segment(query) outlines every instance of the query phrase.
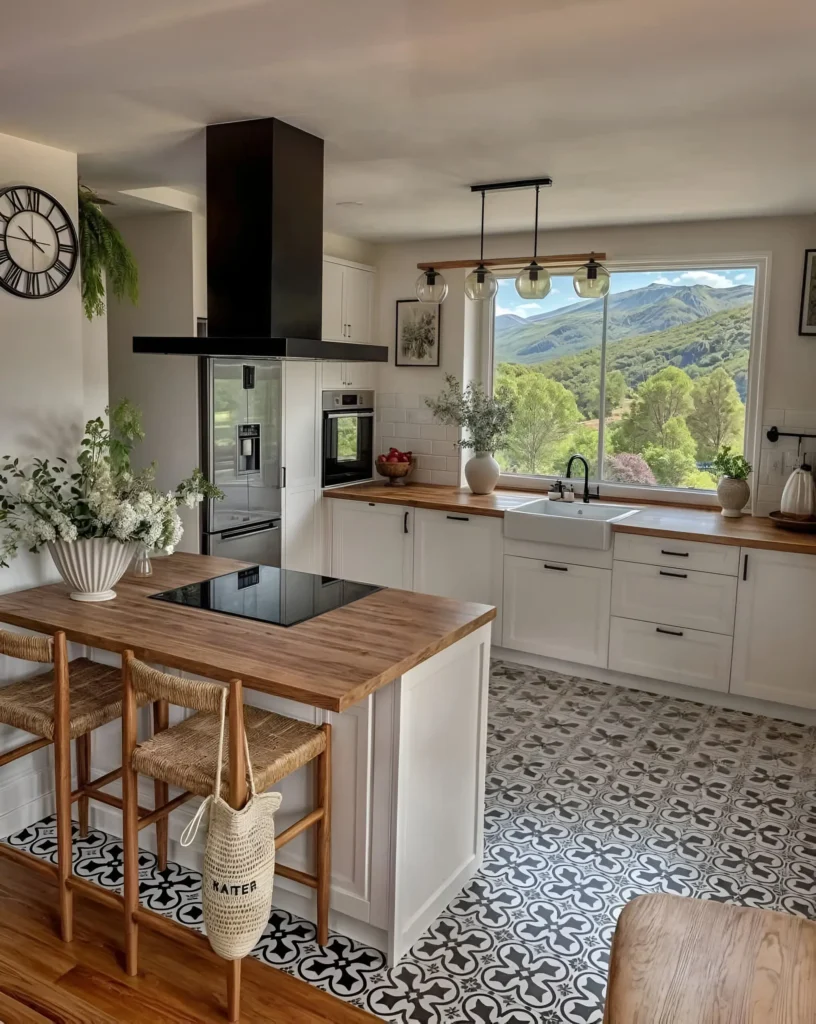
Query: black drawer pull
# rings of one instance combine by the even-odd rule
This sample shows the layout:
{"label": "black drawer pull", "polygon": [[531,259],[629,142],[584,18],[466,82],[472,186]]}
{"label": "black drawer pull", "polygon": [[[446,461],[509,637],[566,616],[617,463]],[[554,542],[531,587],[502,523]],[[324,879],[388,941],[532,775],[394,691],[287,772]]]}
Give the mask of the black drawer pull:
{"label": "black drawer pull", "polygon": [[675,557],[689,557],[689,552],[680,552],[661,549],[661,554],[663,555]]}
{"label": "black drawer pull", "polygon": [[446,517],[448,520],[455,521],[469,522],[469,517],[465,516],[447,515]]}
{"label": "black drawer pull", "polygon": [[663,570],[659,570],[660,575],[674,578],[687,579],[689,574],[683,573],[676,573]]}
{"label": "black drawer pull", "polygon": [[659,627],[656,627],[656,632],[668,635],[682,637],[684,634],[684,631],[667,629]]}
{"label": "black drawer pull", "polygon": [[405,535],[409,533],[408,527],[409,517],[409,513],[407,510],[404,514],[403,531]]}
{"label": "black drawer pull", "polygon": [[552,565],[544,562],[544,568],[550,570],[565,572],[568,572],[568,566],[560,566]]}

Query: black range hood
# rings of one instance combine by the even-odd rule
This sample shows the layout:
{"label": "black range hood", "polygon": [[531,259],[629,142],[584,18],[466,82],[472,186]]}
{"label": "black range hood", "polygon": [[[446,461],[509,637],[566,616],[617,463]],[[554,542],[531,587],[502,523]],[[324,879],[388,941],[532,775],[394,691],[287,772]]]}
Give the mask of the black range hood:
{"label": "black range hood", "polygon": [[323,140],[272,117],[207,126],[206,133],[207,208],[207,282],[208,314],[207,337],[134,337],[133,352],[218,356],[314,359],[387,362],[387,347],[320,340],[322,320],[323,171]]}

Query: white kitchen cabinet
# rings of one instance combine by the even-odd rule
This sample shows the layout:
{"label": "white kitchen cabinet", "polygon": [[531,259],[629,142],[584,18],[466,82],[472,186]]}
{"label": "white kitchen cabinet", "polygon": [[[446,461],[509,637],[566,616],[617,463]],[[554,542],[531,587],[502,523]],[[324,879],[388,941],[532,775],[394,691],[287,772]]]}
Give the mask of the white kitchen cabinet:
{"label": "white kitchen cabinet", "polygon": [[376,364],[366,362],[346,361],[337,361],[333,360],[322,362],[322,385],[324,390],[363,389],[373,389],[375,385]]}
{"label": "white kitchen cabinet", "polygon": [[282,527],[282,567],[300,572],[319,573],[321,569],[322,529],[321,508],[320,426],[318,365],[314,362],[292,360],[283,363],[283,406],[282,429],[283,454]]}
{"label": "white kitchen cabinet", "polygon": [[554,560],[542,560],[513,556],[504,556],[503,647],[542,655],[557,659],[600,667],[607,667],[612,574],[610,570],[571,564]]}
{"label": "white kitchen cabinet", "polygon": [[322,321],[323,340],[368,344],[371,340],[371,335],[374,289],[374,269],[329,257],[323,257]]}
{"label": "white kitchen cabinet", "polygon": [[737,576],[739,564],[739,548],[735,546],[698,541],[678,540],[666,538],[620,533],[614,537],[614,559],[660,566],[682,571],[693,570]]}
{"label": "white kitchen cabinet", "polygon": [[640,621],[613,616],[611,620],[609,651],[609,668],[617,671],[724,692],[728,691],[733,639],[728,635],[682,628],[657,622]]}
{"label": "white kitchen cabinet", "polygon": [[418,592],[493,605],[500,611],[493,625],[493,639],[496,644],[501,643],[501,615],[503,564],[502,520],[485,516],[423,509],[416,509],[414,517],[413,589]]}
{"label": "white kitchen cabinet", "polygon": [[402,506],[347,500],[333,500],[331,521],[332,575],[350,580],[399,589],[412,590],[413,568],[413,510]]}
{"label": "white kitchen cabinet", "polygon": [[737,582],[734,576],[622,561],[614,561],[612,591],[612,614],[626,618],[666,623],[682,627],[725,634],[733,634]]}
{"label": "white kitchen cabinet", "polygon": [[806,708],[816,708],[816,666],[813,634],[816,621],[816,556],[743,548],[738,588],[730,692]]}

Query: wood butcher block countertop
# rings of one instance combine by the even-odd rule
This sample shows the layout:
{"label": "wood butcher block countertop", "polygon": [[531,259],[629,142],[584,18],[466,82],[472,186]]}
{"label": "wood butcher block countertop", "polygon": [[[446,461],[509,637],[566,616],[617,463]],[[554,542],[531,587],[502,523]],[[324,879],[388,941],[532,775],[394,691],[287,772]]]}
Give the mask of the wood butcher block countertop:
{"label": "wood butcher block countertop", "polygon": [[[613,527],[614,532],[725,544],[750,548],[760,548],[797,553],[816,554],[816,533],[800,533],[779,529],[770,519],[747,516],[737,519],[724,518],[717,510],[665,504],[645,504],[629,499],[619,502],[624,505],[641,507],[638,514]],[[403,487],[375,484],[361,484],[324,490],[324,497],[338,499],[398,504],[410,507],[500,517],[508,510],[545,496],[544,492],[498,489],[489,495],[474,495],[466,489],[440,485],[408,484]],[[604,496],[603,503],[615,500]]]}
{"label": "wood butcher block countertop", "polygon": [[0,595],[0,621],[44,633],[64,631],[70,641],[120,653],[128,648],[144,660],[225,681],[239,677],[248,688],[337,712],[342,711],[495,618],[495,607],[396,590],[385,589],[287,628],[223,614],[150,600],[150,595],[246,568],[252,564],[216,557],[179,553],[153,561],[153,575],[147,578],[126,574],[116,586],[117,599],[102,603],[79,603],[68,599],[69,588],[63,583]]}

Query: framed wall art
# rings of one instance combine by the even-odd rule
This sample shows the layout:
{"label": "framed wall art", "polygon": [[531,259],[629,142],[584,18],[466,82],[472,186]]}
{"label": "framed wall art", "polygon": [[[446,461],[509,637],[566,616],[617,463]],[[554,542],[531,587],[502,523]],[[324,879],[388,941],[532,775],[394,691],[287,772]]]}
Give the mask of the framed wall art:
{"label": "framed wall art", "polygon": [[816,249],[808,249],[805,253],[805,263],[804,267],[799,329],[799,334],[816,336]]}
{"label": "framed wall art", "polygon": [[432,305],[420,302],[416,299],[397,300],[396,309],[395,365],[417,367],[421,366],[436,367],[440,365],[440,342],[441,304]]}

